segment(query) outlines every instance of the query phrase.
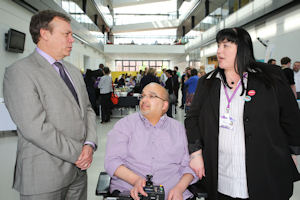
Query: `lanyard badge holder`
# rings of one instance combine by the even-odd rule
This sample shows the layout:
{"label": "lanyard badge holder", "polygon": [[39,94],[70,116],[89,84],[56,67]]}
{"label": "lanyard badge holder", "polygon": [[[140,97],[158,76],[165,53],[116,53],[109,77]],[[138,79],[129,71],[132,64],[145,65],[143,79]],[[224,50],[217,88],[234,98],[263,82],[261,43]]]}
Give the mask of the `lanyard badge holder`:
{"label": "lanyard badge holder", "polygon": [[[223,84],[226,97],[228,103],[226,109],[225,113],[221,116],[220,117],[220,127],[225,128],[231,130],[233,130],[234,119],[230,116],[230,104],[235,95],[237,91],[241,85],[241,81],[240,81],[237,86],[230,98],[229,98],[226,86]],[[244,76],[245,78],[245,75]]]}

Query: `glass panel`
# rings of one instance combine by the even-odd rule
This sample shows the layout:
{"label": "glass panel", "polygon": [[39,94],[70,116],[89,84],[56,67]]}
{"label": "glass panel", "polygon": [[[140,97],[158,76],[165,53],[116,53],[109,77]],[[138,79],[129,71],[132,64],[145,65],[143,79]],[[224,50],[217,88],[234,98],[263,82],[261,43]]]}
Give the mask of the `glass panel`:
{"label": "glass panel", "polygon": [[130,61],[130,66],[136,66],[136,65],[135,61]]}
{"label": "glass panel", "polygon": [[168,67],[169,67],[169,61],[163,61],[163,66]]}
{"label": "glass panel", "polygon": [[116,71],[122,71],[122,66],[117,66],[116,69]]}
{"label": "glass panel", "polygon": [[123,61],[123,66],[129,66],[129,61]]}
{"label": "glass panel", "polygon": [[129,71],[129,67],[123,67],[123,71]]}
{"label": "glass panel", "polygon": [[139,67],[143,65],[143,62],[141,61],[136,61],[136,66]]}
{"label": "glass panel", "polygon": [[156,66],[156,61],[150,61],[150,66],[152,67]]}
{"label": "glass panel", "polygon": [[162,66],[163,62],[161,61],[157,61],[156,64],[158,66]]}
{"label": "glass panel", "polygon": [[122,67],[122,61],[116,61],[116,66],[118,67]]}
{"label": "glass panel", "polygon": [[130,67],[130,71],[136,71],[136,68],[134,67]]}
{"label": "glass panel", "polygon": [[149,61],[143,61],[143,66],[144,66],[148,67],[149,65]]}

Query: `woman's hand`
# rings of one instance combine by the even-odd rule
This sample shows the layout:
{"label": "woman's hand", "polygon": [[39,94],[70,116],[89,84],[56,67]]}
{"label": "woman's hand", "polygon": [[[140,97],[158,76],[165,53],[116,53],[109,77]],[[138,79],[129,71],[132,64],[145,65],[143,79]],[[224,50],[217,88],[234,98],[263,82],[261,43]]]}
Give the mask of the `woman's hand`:
{"label": "woman's hand", "polygon": [[195,152],[190,155],[190,166],[193,170],[195,173],[199,178],[201,180],[204,175],[205,177],[205,170],[204,163],[202,155],[202,150],[200,150]]}

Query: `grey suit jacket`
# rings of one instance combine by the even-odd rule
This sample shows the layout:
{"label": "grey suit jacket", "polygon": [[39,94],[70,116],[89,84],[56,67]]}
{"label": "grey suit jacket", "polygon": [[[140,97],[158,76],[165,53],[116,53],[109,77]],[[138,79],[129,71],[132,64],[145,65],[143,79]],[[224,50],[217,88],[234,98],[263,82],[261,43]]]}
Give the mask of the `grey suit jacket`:
{"label": "grey suit jacket", "polygon": [[95,116],[93,109],[91,107],[82,76],[78,69],[67,62],[63,62],[72,80],[79,99],[79,107],[72,94],[60,76],[50,64],[35,51],[31,55],[15,63],[6,69],[4,77],[4,88],[3,90],[5,103],[12,118],[17,126],[18,140],[17,154],[13,187],[22,194],[27,195],[46,193],[58,190],[70,184],[75,178],[77,173],[86,173],[80,171],[74,164],[80,155],[84,142],[87,141],[97,143]]}

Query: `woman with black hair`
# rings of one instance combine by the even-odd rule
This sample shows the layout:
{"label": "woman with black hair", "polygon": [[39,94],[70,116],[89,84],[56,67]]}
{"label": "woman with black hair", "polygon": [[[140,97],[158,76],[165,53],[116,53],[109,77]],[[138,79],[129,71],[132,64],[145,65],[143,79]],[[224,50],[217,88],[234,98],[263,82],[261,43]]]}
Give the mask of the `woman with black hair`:
{"label": "woman with black hair", "polygon": [[216,39],[218,46],[217,56],[219,65],[215,70],[200,78],[197,87],[192,104],[185,120],[185,124],[189,143],[190,159],[190,165],[199,177],[211,200],[236,199],[264,200],[268,199],[277,200],[287,200],[293,195],[293,182],[300,178],[295,164],[291,158],[291,154],[300,153],[295,151],[300,144],[300,112],[296,101],[290,88],[286,82],[280,68],[263,63],[255,62],[251,38],[248,32],[241,28],[228,28],[218,32]]}

